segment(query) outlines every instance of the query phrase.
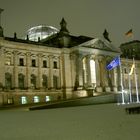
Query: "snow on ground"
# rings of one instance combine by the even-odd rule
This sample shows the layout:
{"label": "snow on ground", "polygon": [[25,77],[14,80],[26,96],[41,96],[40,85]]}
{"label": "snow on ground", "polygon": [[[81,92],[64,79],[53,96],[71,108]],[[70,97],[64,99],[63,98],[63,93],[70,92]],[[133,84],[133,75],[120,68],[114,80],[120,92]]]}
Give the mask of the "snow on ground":
{"label": "snow on ground", "polygon": [[4,110],[0,111],[0,140],[124,140],[122,139],[129,140],[136,140],[140,139],[140,114],[129,115],[125,113],[125,106],[117,106],[117,104],[102,104],[100,105],[93,105],[76,107],[60,108],[56,109],[40,110],[35,111],[19,110]]}

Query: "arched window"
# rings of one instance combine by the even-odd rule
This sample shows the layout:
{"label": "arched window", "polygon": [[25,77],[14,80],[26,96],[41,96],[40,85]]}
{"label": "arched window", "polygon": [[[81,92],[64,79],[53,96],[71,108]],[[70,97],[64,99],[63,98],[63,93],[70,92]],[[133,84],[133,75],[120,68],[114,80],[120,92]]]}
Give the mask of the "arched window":
{"label": "arched window", "polygon": [[12,87],[12,75],[9,73],[5,73],[5,88],[7,89],[11,89]]}
{"label": "arched window", "polygon": [[25,76],[24,75],[20,73],[19,75],[18,73],[18,86],[20,89],[24,89],[24,81],[25,77],[24,79]]}
{"label": "arched window", "polygon": [[54,69],[58,68],[57,67],[57,61],[54,61],[53,66],[54,64]]}
{"label": "arched window", "polygon": [[32,88],[36,88],[36,77],[33,73],[31,76],[31,84]]}
{"label": "arched window", "polygon": [[48,77],[46,75],[42,75],[42,84],[43,88],[47,88],[48,86]]}
{"label": "arched window", "polygon": [[24,66],[24,59],[23,58],[19,58],[19,66]]}
{"label": "arched window", "polygon": [[47,61],[45,60],[43,60],[43,68],[47,68]]}
{"label": "arched window", "polygon": [[58,77],[54,75],[53,78],[53,86],[56,90],[58,87]]}

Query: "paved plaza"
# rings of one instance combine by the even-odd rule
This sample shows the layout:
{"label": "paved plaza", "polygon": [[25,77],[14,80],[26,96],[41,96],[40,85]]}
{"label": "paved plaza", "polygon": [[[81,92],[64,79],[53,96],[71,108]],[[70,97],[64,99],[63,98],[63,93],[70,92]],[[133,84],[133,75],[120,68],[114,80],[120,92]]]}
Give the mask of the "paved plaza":
{"label": "paved plaza", "polygon": [[12,110],[0,110],[0,117],[1,121],[0,124],[0,139],[3,140],[124,140],[122,139],[130,140],[134,140],[139,139],[140,135],[139,131],[140,129],[140,114],[127,115],[125,111],[126,105],[108,104],[102,104],[100,105],[92,105],[86,106],[72,107],[53,109],[49,109],[33,111],[29,111],[26,107],[21,110],[19,108]]}

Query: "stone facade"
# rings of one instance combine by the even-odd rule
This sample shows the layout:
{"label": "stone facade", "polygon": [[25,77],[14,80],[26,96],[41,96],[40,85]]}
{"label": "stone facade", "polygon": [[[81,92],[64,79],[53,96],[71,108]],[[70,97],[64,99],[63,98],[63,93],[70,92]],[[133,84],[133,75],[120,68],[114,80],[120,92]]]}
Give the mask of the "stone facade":
{"label": "stone facade", "polygon": [[[121,84],[120,79],[120,66],[110,71],[106,70],[106,65],[110,63],[116,56],[120,55],[120,50],[113,46],[111,42],[104,38],[93,38],[82,36],[77,37],[70,35],[67,29],[65,20],[62,18],[60,32],[46,39],[41,41],[35,42],[29,40],[25,40],[17,39],[17,37],[12,38],[4,37],[0,37],[0,105],[11,104],[20,104],[35,103],[66,99],[83,97],[86,96],[92,96],[109,93],[113,94],[119,92]],[[122,58],[122,63],[124,87],[127,92],[129,86],[126,86],[126,68],[128,72],[129,70],[125,67],[128,66],[130,70],[132,63],[131,59],[126,59]],[[140,66],[139,61],[136,61],[137,68],[137,74],[140,75]]]}
{"label": "stone facade", "polygon": [[10,42],[3,39],[1,39],[0,42],[1,49],[0,62],[1,66],[0,77],[1,91],[6,93],[8,93],[8,96],[11,92],[13,93],[9,96],[14,96],[15,93],[18,97],[21,93],[21,96],[31,93],[31,94],[35,93],[35,95],[39,95],[39,97],[42,93],[42,96],[47,93],[48,89],[52,95],[57,93],[57,96],[61,96],[62,93],[61,88],[63,83],[62,83],[61,79],[62,79],[61,69],[62,54],[63,54],[59,49],[46,47],[42,46],[23,44],[25,43],[19,43],[10,41]]}
{"label": "stone facade", "polygon": [[[89,91],[100,92],[106,91],[107,92],[113,91],[109,85],[109,82],[107,77],[108,73],[105,69],[106,63],[119,53],[117,52],[109,52],[105,50],[99,50],[92,47],[86,47],[86,43],[76,46],[69,48],[57,48],[46,46],[11,41],[1,38],[0,41],[0,66],[1,64],[0,77],[1,95],[3,100],[2,103],[5,104],[10,103],[19,104],[23,102],[22,98],[28,103],[34,103],[34,97],[38,98],[38,102],[45,102],[45,96],[49,97],[53,100],[62,99],[66,99],[81,96],[88,96]],[[95,74],[91,77],[91,60],[92,60],[96,68],[96,74],[94,71],[95,69],[92,69],[92,72]],[[98,46],[98,40],[91,44],[92,45],[96,44]],[[95,39],[91,40],[92,43]],[[90,79],[95,78],[94,80]],[[117,85],[115,85],[117,89]]]}

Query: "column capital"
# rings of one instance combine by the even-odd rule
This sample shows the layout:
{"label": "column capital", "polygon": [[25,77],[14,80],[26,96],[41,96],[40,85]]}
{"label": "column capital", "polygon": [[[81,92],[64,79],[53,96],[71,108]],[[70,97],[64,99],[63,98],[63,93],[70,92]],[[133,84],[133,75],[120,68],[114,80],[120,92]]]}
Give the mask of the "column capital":
{"label": "column capital", "polygon": [[108,61],[112,61],[113,58],[110,56],[106,56],[106,60]]}
{"label": "column capital", "polygon": [[70,60],[74,60],[76,58],[76,54],[75,53],[71,53],[70,56]]}
{"label": "column capital", "polygon": [[53,58],[53,55],[51,53],[49,56],[48,54],[48,58]]}
{"label": "column capital", "polygon": [[38,53],[37,55],[38,57],[42,57],[44,55],[42,53]]}
{"label": "column capital", "polygon": [[26,52],[27,57],[28,56],[31,56],[31,52]]}
{"label": "column capital", "polygon": [[81,59],[86,56],[81,52],[74,52],[73,55],[74,55],[78,58]]}
{"label": "column capital", "polygon": [[97,58],[99,62],[102,62],[104,60],[105,56],[103,55],[98,55]]}
{"label": "column capital", "polygon": [[91,57],[90,53],[89,55],[84,56],[89,59],[91,58]]}
{"label": "column capital", "polygon": [[92,54],[91,57],[91,59],[96,60],[97,59],[97,55],[96,54]]}
{"label": "column capital", "polygon": [[19,52],[20,51],[14,50],[13,53],[15,55],[17,55]]}

